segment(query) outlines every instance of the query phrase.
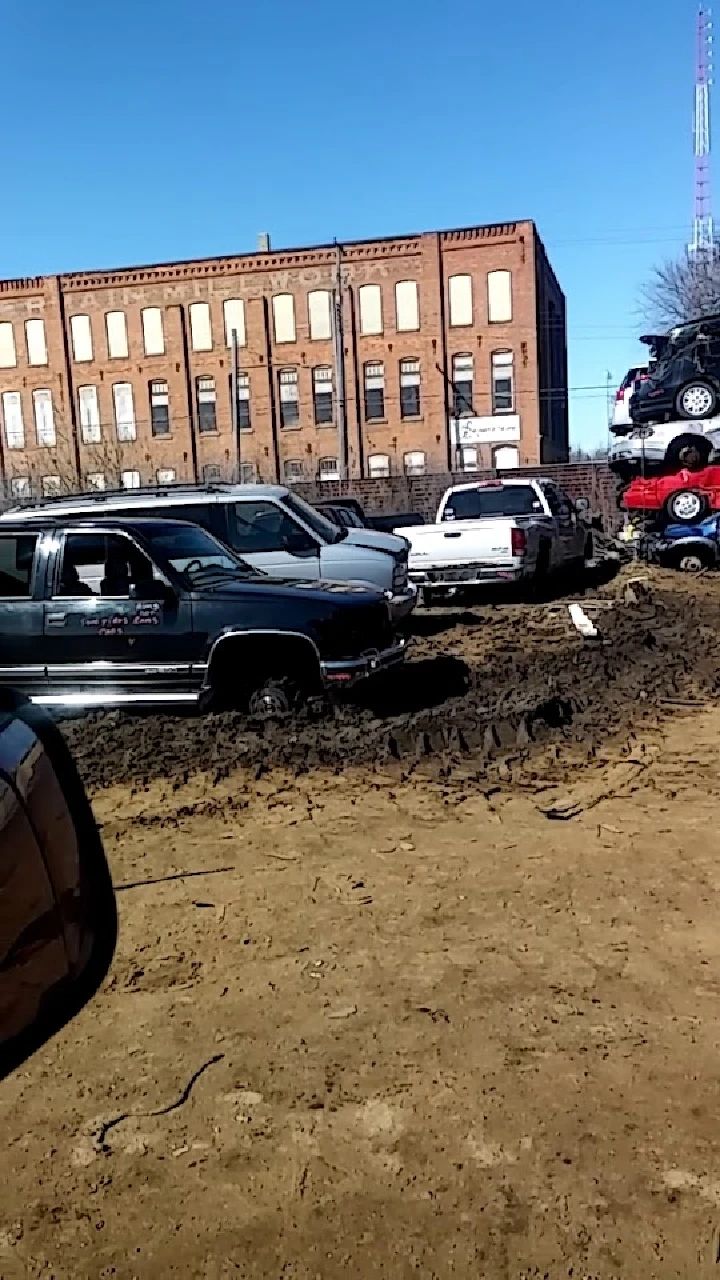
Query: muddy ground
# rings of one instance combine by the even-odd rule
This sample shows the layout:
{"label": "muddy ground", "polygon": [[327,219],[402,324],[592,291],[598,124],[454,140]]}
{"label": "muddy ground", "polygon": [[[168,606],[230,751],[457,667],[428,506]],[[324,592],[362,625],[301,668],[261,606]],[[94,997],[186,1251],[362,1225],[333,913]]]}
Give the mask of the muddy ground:
{"label": "muddy ground", "polygon": [[249,725],[239,717],[92,717],[64,726],[93,797],[118,889],[122,934],[110,979],[91,1007],[0,1091],[5,1174],[0,1190],[0,1277],[268,1277],[405,1276],[626,1280],[713,1275],[720,1270],[720,1152],[714,1131],[719,1107],[720,892],[719,776],[720,579],[654,573],[629,589],[627,569],[618,580],[586,594],[584,606],[601,633],[595,641],[576,636],[562,602],[531,606],[508,602],[418,615],[409,667],[345,706],[279,729]]}

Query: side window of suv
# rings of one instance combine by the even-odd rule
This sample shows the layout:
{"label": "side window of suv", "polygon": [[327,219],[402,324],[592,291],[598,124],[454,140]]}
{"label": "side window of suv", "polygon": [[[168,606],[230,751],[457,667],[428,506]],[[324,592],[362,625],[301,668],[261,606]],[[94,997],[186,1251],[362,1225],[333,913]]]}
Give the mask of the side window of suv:
{"label": "side window of suv", "polygon": [[70,597],[98,596],[128,598],[131,584],[152,580],[154,576],[153,564],[128,537],[116,534],[72,533],[65,538],[54,595]]}
{"label": "side window of suv", "polygon": [[32,574],[37,535],[13,534],[0,536],[0,599],[21,598],[29,598],[32,593]]}
{"label": "side window of suv", "polygon": [[257,501],[253,502],[236,503],[228,509],[228,540],[230,545],[241,554],[279,551],[300,554],[314,551],[317,545],[307,532],[292,519],[288,513],[275,504]]}

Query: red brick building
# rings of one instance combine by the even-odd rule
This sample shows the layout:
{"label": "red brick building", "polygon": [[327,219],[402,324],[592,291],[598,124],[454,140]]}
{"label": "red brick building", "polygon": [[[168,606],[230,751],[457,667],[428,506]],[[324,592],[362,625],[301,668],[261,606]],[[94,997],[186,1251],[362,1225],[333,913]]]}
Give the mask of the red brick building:
{"label": "red brick building", "polygon": [[[8,496],[19,497],[73,488],[236,478],[250,479],[307,480],[336,477],[341,453],[336,425],[337,373],[333,341],[333,295],[337,247],[321,246],[155,266],[0,281],[0,471]],[[565,301],[532,221],[343,244],[340,248],[348,476],[355,478],[564,461],[568,447]],[[239,349],[238,432],[233,434],[231,406],[231,331],[236,330]]]}

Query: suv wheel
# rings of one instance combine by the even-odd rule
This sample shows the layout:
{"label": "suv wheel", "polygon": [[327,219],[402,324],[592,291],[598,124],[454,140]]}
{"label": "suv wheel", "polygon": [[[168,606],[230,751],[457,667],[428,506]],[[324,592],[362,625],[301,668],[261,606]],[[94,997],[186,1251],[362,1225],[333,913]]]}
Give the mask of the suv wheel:
{"label": "suv wheel", "polygon": [[686,419],[705,419],[713,416],[717,413],[718,399],[715,390],[709,383],[703,380],[696,379],[688,384],[679,391],[676,401],[676,408],[679,416]]}
{"label": "suv wheel", "polygon": [[300,686],[290,678],[267,678],[248,696],[248,713],[254,718],[268,720],[284,719],[291,715],[300,705],[302,698]]}
{"label": "suv wheel", "polygon": [[665,511],[670,520],[682,523],[691,523],[703,517],[709,509],[708,499],[702,494],[694,490],[684,489],[675,492],[668,497],[665,504]]}

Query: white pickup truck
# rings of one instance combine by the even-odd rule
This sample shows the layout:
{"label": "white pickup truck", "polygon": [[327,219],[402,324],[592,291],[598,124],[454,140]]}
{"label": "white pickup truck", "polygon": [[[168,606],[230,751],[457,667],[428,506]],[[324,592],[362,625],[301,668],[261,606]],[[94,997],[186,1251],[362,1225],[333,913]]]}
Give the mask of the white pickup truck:
{"label": "white pickup truck", "polygon": [[421,590],[426,605],[460,588],[532,579],[539,582],[556,570],[587,565],[593,558],[593,535],[585,520],[589,506],[584,499],[575,504],[551,479],[522,479],[515,477],[464,484],[448,489],[441,500],[434,525],[406,527],[401,533],[410,542],[409,578]]}

